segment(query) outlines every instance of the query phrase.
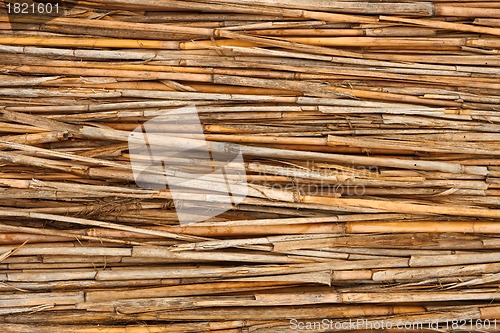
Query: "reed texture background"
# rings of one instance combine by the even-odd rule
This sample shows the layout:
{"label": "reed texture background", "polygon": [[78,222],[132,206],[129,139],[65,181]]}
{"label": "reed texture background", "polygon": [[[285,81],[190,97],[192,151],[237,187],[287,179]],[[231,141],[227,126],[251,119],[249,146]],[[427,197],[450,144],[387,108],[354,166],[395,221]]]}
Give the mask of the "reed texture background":
{"label": "reed texture background", "polygon": [[[406,329],[388,328],[384,332],[436,332],[435,328],[418,323],[440,323],[440,332],[499,332],[500,322],[500,1],[454,1],[202,0],[91,0],[72,3],[67,12],[49,20],[34,16],[7,15],[7,6],[2,2],[0,28],[0,322],[1,332],[147,333],[172,332],[263,333],[290,332],[327,318],[338,324],[364,319],[373,322],[406,323]],[[169,189],[143,189],[134,184],[127,135],[140,124],[182,106],[196,106],[208,141],[241,144],[250,195],[236,208],[202,223],[179,226]],[[371,324],[339,329],[315,326],[314,332],[380,332]],[[208,190],[201,187],[190,200],[203,203]]]}

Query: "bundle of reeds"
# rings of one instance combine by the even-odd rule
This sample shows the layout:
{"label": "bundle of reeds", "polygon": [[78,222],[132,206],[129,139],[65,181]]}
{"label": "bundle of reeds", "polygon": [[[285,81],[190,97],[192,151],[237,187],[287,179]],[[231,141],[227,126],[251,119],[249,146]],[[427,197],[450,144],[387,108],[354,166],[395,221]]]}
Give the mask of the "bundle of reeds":
{"label": "bundle of reeds", "polygon": [[[6,2],[1,4],[0,41],[0,327],[2,332],[163,332],[274,333],[300,330],[366,332],[378,331],[393,332],[498,332],[500,328],[500,34],[500,2],[483,0],[452,1],[200,0],[87,0],[70,3],[65,13],[51,19],[38,15],[8,15]],[[235,150],[243,154],[247,186],[245,200],[229,211],[201,222],[181,226],[169,188],[144,188],[135,183],[129,142],[130,132],[148,121],[184,106],[196,106],[207,141],[215,151]],[[210,210],[220,199],[211,182],[200,181],[184,195],[186,205],[195,204]],[[164,131],[176,133],[181,140],[193,136],[188,127],[159,124],[151,135],[160,146]],[[226,164],[229,182],[238,178],[231,163]],[[195,158],[188,163],[195,174],[200,170]]]}

